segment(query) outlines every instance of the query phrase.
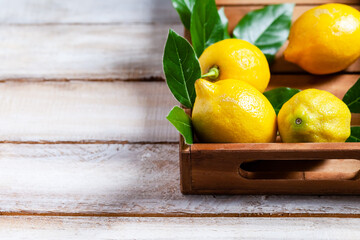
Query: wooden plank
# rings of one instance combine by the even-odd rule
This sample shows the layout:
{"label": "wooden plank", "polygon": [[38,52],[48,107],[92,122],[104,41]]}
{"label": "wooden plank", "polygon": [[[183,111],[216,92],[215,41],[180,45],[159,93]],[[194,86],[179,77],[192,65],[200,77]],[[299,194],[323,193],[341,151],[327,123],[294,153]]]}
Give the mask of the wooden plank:
{"label": "wooden plank", "polygon": [[[177,104],[164,82],[159,81],[146,82],[98,81],[94,82],[74,81],[27,82],[11,81],[5,81],[0,84],[0,111],[4,117],[0,119],[0,141],[21,142],[44,142],[79,141],[83,142],[104,141],[153,142],[178,142],[178,134],[165,118],[170,109]],[[341,76],[334,75],[322,77],[306,75],[272,75],[270,88],[285,86],[300,88],[312,88],[326,89],[342,99],[344,94],[356,81],[360,76],[356,74],[350,74]],[[359,117],[355,114],[353,123],[359,125]]]}
{"label": "wooden plank", "polygon": [[178,134],[165,117],[171,108],[177,103],[164,82],[85,82],[81,81],[59,82],[14,82],[8,81],[0,84],[0,111],[3,117],[0,118],[0,141],[53,142],[64,141],[68,142],[79,141],[84,142],[109,141],[150,142],[178,142]]}
{"label": "wooden plank", "polygon": [[315,5],[329,3],[333,3],[354,4],[359,4],[359,0],[253,0],[249,1],[235,0],[216,0],[217,5],[259,5],[270,4],[289,3],[304,4]]}
{"label": "wooden plank", "polygon": [[[89,0],[63,1],[59,0],[46,1],[26,0],[15,0],[11,1],[1,0],[0,4],[7,7],[0,9],[0,24],[98,24],[121,23],[180,23],[178,15],[171,5],[171,1],[161,0],[138,0],[134,5],[132,0],[123,0],[120,2],[117,0],[103,0],[105,1]],[[259,5],[275,4],[285,2],[294,2],[300,5],[304,4],[309,5],[320,4],[332,2],[351,4],[359,4],[358,0],[288,0],[255,0],[251,1],[231,0],[217,0],[217,4],[230,6]]]}
{"label": "wooden plank", "polygon": [[87,0],[65,1],[57,0],[47,1],[25,0],[13,0],[11,1],[1,0],[0,5],[5,7],[0,9],[0,24],[88,24],[131,23],[180,23],[178,15],[172,6],[171,1],[161,0],[137,0],[135,5],[133,0],[104,0],[100,1],[94,0]]}
{"label": "wooden plank", "polygon": [[2,63],[0,67],[0,79],[27,79],[31,78],[50,79],[121,79],[125,80],[163,78],[162,61],[163,49],[169,27],[180,33],[184,32],[181,24],[172,25],[166,24],[123,24],[121,25],[53,25],[31,26],[1,26],[0,31],[0,59]]}
{"label": "wooden plank", "polygon": [[0,214],[51,214],[117,216],[259,216],[360,216],[360,196],[255,196],[249,195],[241,196],[181,195],[180,188],[178,150],[177,144],[39,144],[0,144]]}
{"label": "wooden plank", "polygon": [[[2,63],[0,67],[0,79],[81,79],[85,80],[114,79],[124,80],[139,79],[156,79],[163,78],[162,61],[163,50],[169,26],[179,33],[183,32],[182,24],[134,24],[130,25],[124,24],[109,25],[29,25],[5,25],[0,28],[0,49],[0,59]],[[284,73],[303,72],[299,67],[284,60],[281,53],[285,47],[278,54],[277,59],[272,67],[273,73]],[[235,20],[254,8],[258,8],[259,6],[235,7],[226,9],[226,13],[230,18]],[[346,72],[360,72],[360,59],[349,68]],[[298,14],[307,7],[299,7]]]}
{"label": "wooden plank", "polygon": [[0,239],[75,239],[79,240],[98,239],[214,239],[330,239],[357,239],[360,233],[359,227],[360,219],[316,218],[121,218],[77,217],[44,217],[0,216]]}

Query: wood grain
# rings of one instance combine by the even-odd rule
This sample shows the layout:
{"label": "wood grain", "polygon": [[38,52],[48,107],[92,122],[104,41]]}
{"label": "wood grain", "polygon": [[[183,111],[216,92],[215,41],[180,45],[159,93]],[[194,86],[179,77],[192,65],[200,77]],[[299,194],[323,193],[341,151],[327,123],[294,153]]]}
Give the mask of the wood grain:
{"label": "wood grain", "polygon": [[[164,82],[146,82],[98,81],[94,82],[74,81],[27,82],[11,81],[6,81],[0,84],[0,111],[4,117],[0,119],[0,142],[8,141],[13,142],[91,142],[95,141],[162,142],[178,142],[177,132],[165,118],[170,109],[177,104]],[[342,98],[347,89],[354,84],[360,75],[354,74],[340,76],[335,75],[322,77],[306,75],[272,75],[270,88],[285,86],[299,88],[303,87],[325,89]],[[359,115],[353,115],[353,124],[359,125]]]}
{"label": "wood grain", "polygon": [[[0,79],[21,79],[25,80],[34,79],[68,79],[97,80],[110,79],[115,80],[163,79],[162,56],[168,29],[173,28],[179,33],[184,32],[181,23],[151,23],[137,23],[135,24],[112,24],[100,25],[96,24],[88,25],[79,24],[71,25],[3,25],[0,29],[0,50],[0,59],[2,63],[0,67]],[[277,59],[272,67],[273,73],[304,73],[301,69],[295,65],[285,61],[282,56],[282,52],[286,46],[278,53]],[[226,14],[233,20],[231,26],[234,26],[235,21],[249,11],[260,6],[247,6],[243,7],[230,7],[226,9]],[[360,72],[360,59],[346,70],[346,72]],[[295,12],[297,15],[309,7],[299,6]]]}
{"label": "wood grain", "polygon": [[141,79],[154,79],[163,78],[162,61],[163,49],[169,28],[172,28],[179,33],[183,33],[183,27],[179,24],[172,25],[166,24],[138,24],[130,25],[123,24],[121,25],[52,25],[30,26],[1,26],[0,31],[0,59],[2,63],[0,67],[0,79],[80,79],[84,80],[93,79],[118,79],[122,80]]}
{"label": "wood grain", "polygon": [[[181,34],[183,27],[175,20],[176,12],[170,8],[169,1],[158,1],[158,6],[152,1],[141,0],[137,6],[129,1],[122,1],[122,6],[113,0],[68,2],[55,0],[46,2],[18,0],[10,2],[4,0],[0,23],[0,58],[2,62],[0,69],[0,112],[4,117],[0,122],[0,141],[12,141],[16,144],[0,144],[0,213],[11,215],[70,215],[66,217],[48,217],[10,216],[0,218],[0,238],[5,239],[9,238],[7,234],[14,234],[19,238],[68,238],[75,230],[75,239],[79,238],[78,230],[87,225],[85,239],[97,237],[118,238],[119,230],[128,229],[124,233],[141,234],[146,233],[146,237],[165,228],[161,236],[169,237],[171,233],[182,233],[190,228],[192,233],[201,226],[205,227],[205,232],[219,232],[222,218],[214,219],[185,219],[165,220],[161,218],[147,219],[150,230],[142,232],[138,228],[141,218],[129,218],[131,225],[114,225],[105,216],[326,216],[360,216],[359,197],[319,196],[185,196],[180,193],[179,181],[178,144],[73,144],[79,142],[168,142],[177,141],[178,135],[163,117],[175,103],[163,82],[120,82],[116,80],[159,79],[163,77],[161,63],[162,51],[169,25]],[[348,219],[340,229],[342,239],[355,230]],[[277,222],[282,228],[279,232],[287,229],[305,231],[300,224],[294,223],[287,228],[285,222]],[[296,81],[300,77],[289,75],[279,75],[278,79],[285,83],[289,79]],[[18,144],[24,142],[71,142],[72,144]],[[339,221],[334,220],[321,228],[329,233]],[[306,228],[319,229],[320,222],[305,224]],[[33,79],[42,80],[62,80],[58,82],[26,82]],[[77,215],[97,215],[103,218],[69,217]],[[352,75],[343,83],[350,84],[357,75]],[[264,226],[272,226],[273,220],[269,219]],[[179,231],[173,231],[179,223],[183,224]],[[237,231],[243,222],[231,227]],[[307,76],[306,81],[314,82],[314,77]],[[107,231],[96,231],[104,226]],[[97,80],[97,82],[84,82],[84,80]],[[146,12],[152,6],[157,9]],[[11,233],[11,226],[17,229]],[[22,224],[22,219],[26,219],[26,224]],[[275,229],[271,227],[266,234]],[[7,224],[4,218],[10,219]]]}
{"label": "wood grain", "polygon": [[[123,25],[95,25],[85,26],[81,25],[29,26],[1,26],[0,31],[0,46],[1,50],[0,55],[2,62],[0,69],[0,79],[81,79],[85,80],[108,79],[120,79],[124,80],[135,79],[153,79],[163,78],[162,65],[162,51],[169,26],[181,34],[183,27],[179,24],[172,25],[164,24],[135,24],[131,26]],[[282,57],[282,53],[279,51],[277,60],[272,67],[273,72],[304,72],[296,66],[285,61]],[[346,71],[351,72],[360,72],[360,59]],[[232,10],[238,16],[250,10],[253,7],[245,7],[238,13],[236,9]]]}
{"label": "wood grain", "polygon": [[1,0],[0,5],[5,7],[0,9],[0,24],[108,24],[119,23],[123,24],[146,23],[163,23],[167,24],[180,22],[178,15],[171,5],[171,1],[163,0],[137,0],[135,5],[133,0],[104,0],[100,1],[96,0],[82,0],[70,1],[54,0],[48,1],[26,0],[13,0],[11,1]]}
{"label": "wood grain", "polygon": [[185,239],[274,239],[337,239],[341,240],[356,239],[360,232],[358,227],[360,219],[316,218],[277,218],[273,219],[267,218],[105,218],[93,217],[89,218],[85,217],[34,217],[0,216],[0,238],[5,239],[36,239],[40,240],[69,239],[83,240],[94,239]]}
{"label": "wood grain", "polygon": [[[64,1],[58,0],[47,1],[25,0],[13,0],[11,1],[1,0],[0,4],[7,7],[0,9],[0,24],[88,24],[139,23],[180,23],[178,15],[171,5],[171,1],[163,0],[138,0],[134,5],[132,0],[102,0],[104,1],[90,0]],[[265,5],[286,2],[294,2],[298,5],[311,5],[335,2],[349,4],[359,4],[358,0],[299,0],[255,0],[249,1],[227,0],[216,0],[217,4],[221,5],[234,6]]]}
{"label": "wood grain", "polygon": [[180,190],[178,144],[51,144],[0,144],[0,214],[96,215],[103,216],[113,215],[120,216],[262,216],[360,216],[360,196],[350,196],[346,197],[336,196],[241,196],[181,195]]}
{"label": "wood grain", "polygon": [[172,96],[164,82],[85,82],[81,81],[59,82],[14,82],[8,81],[0,84],[0,111],[3,117],[0,118],[0,141],[53,142],[95,142],[99,141],[136,142],[178,142],[177,132],[165,118],[170,109],[177,103]]}

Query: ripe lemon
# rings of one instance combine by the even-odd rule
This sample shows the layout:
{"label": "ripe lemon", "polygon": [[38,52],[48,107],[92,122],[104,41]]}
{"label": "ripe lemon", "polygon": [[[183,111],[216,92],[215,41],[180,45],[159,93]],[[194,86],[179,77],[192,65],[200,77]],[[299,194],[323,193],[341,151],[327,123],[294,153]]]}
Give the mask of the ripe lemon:
{"label": "ripe lemon", "polygon": [[315,89],[309,89],[298,93],[283,105],[278,114],[278,126],[281,138],[283,142],[345,142],[350,135],[351,114],[346,104],[329,92]]}
{"label": "ripe lemon", "polygon": [[238,39],[227,39],[218,42],[206,48],[200,57],[199,60],[201,66],[202,74],[208,73],[210,69],[216,67],[219,71],[219,75],[214,78],[209,78],[212,80],[216,80],[233,79],[242,80],[249,83],[261,92],[264,92],[270,80],[270,72],[268,63],[265,56],[261,51],[261,50],[252,44],[246,41]]}
{"label": "ripe lemon", "polygon": [[289,38],[289,44],[283,55],[286,60],[297,64],[305,70],[314,74],[329,74],[343,70],[353,63],[360,55],[360,12],[352,7],[342,4],[325,4],[309,10],[297,19],[291,28]]}
{"label": "ripe lemon", "polygon": [[195,87],[197,95],[193,109],[192,116],[192,121],[197,137],[203,142],[234,143],[246,143],[269,142],[274,142],[276,137],[277,130],[276,123],[276,115],[272,106],[265,96],[252,86],[246,82],[234,79],[223,80],[213,83],[203,79],[198,79],[195,84]]}

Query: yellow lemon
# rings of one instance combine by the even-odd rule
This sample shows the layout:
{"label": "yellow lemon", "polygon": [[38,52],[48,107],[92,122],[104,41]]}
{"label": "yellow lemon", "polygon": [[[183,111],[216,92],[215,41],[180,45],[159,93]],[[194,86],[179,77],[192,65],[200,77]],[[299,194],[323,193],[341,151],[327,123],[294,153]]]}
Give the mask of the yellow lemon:
{"label": "yellow lemon", "polygon": [[343,70],[353,63],[360,55],[360,12],[352,7],[342,4],[326,4],[311,9],[307,11],[295,21],[291,28],[289,38],[289,44],[283,55],[286,60],[297,64],[305,70],[313,74],[329,74]]}
{"label": "yellow lemon", "polygon": [[270,80],[270,72],[268,63],[265,56],[261,51],[261,50],[252,44],[246,41],[238,39],[227,39],[218,42],[206,48],[200,57],[199,60],[201,66],[202,74],[206,74],[213,68],[218,69],[218,75],[215,77],[210,77],[211,80],[216,80],[233,79],[242,80],[249,83],[261,92],[264,92]]}
{"label": "yellow lemon", "polygon": [[213,83],[203,79],[198,79],[195,84],[195,87],[197,95],[192,113],[192,121],[197,137],[203,142],[234,143],[246,143],[269,142],[274,142],[276,137],[277,130],[276,123],[276,114],[272,106],[265,96],[248,83],[234,79],[223,80]]}
{"label": "yellow lemon", "polygon": [[326,91],[314,89],[309,89],[298,93],[283,105],[278,114],[278,126],[281,138],[283,142],[345,142],[350,135],[351,114],[346,104],[335,96]]}

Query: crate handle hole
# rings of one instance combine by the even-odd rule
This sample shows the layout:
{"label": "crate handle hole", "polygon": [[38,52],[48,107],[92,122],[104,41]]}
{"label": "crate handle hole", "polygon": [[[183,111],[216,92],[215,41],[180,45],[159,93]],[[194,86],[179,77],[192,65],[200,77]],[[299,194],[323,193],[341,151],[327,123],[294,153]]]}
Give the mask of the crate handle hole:
{"label": "crate handle hole", "polygon": [[323,160],[252,160],[246,161],[240,164],[239,171],[240,176],[247,179],[282,179],[289,180],[287,179],[308,180],[357,180],[360,176],[360,161],[356,159],[325,159]]}

